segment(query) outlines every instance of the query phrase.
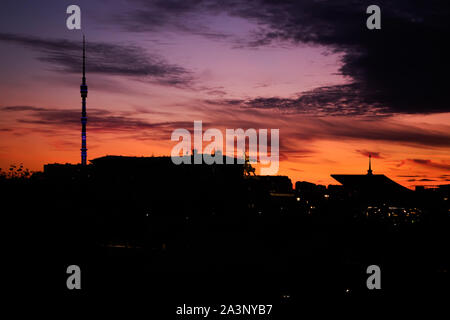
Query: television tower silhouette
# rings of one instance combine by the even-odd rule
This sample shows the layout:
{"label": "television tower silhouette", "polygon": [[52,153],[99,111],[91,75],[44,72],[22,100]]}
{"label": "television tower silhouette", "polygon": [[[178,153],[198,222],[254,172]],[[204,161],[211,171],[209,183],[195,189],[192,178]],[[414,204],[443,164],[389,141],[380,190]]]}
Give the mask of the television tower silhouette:
{"label": "television tower silhouette", "polygon": [[81,122],[82,126],[81,137],[81,163],[83,166],[87,164],[87,153],[86,130],[87,117],[86,108],[86,100],[88,92],[88,87],[86,83],[85,68],[85,37],[83,34],[83,57],[82,82],[80,86],[80,90],[82,101],[82,107]]}

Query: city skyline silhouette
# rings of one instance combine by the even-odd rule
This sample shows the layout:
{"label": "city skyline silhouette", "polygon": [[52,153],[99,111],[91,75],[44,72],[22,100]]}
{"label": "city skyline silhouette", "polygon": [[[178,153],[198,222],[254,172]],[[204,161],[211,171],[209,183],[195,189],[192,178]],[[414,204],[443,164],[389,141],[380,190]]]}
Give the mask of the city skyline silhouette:
{"label": "city skyline silhouette", "polygon": [[[18,292],[48,293],[71,303],[107,298],[109,310],[130,299],[134,308],[141,297],[154,318],[172,318],[201,306],[217,315],[219,310],[261,310],[260,305],[273,306],[273,320],[299,314],[300,308],[314,300],[327,307],[327,302],[363,298],[376,307],[381,300],[397,303],[399,297],[421,302],[423,297],[448,297],[450,261],[450,108],[445,94],[450,65],[443,46],[450,32],[448,23],[449,3],[437,0],[429,4],[380,2],[382,28],[368,28],[365,1],[206,1],[93,1],[81,0],[81,31],[66,26],[67,4],[49,0],[27,3],[5,0],[0,21],[0,135],[0,191],[7,238],[6,277],[14,282]],[[275,174],[262,174],[264,154],[280,168]],[[184,149],[173,147],[186,136],[191,140]],[[243,134],[232,138],[232,149],[227,138],[232,129]]]}

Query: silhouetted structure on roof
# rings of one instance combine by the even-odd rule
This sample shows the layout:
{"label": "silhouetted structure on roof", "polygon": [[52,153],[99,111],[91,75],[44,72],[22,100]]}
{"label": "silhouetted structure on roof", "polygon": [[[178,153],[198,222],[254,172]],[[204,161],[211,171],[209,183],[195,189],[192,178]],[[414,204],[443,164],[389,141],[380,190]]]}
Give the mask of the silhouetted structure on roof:
{"label": "silhouetted structure on roof", "polygon": [[372,175],[373,173],[371,167],[371,154],[369,154],[369,168],[367,172],[367,175]]}
{"label": "silhouetted structure on roof", "polygon": [[346,190],[352,195],[359,195],[370,198],[391,197],[395,197],[401,194],[406,194],[412,191],[381,174],[373,174],[371,167],[371,158],[369,155],[369,168],[366,175],[350,174],[330,174],[333,178],[343,185]]}

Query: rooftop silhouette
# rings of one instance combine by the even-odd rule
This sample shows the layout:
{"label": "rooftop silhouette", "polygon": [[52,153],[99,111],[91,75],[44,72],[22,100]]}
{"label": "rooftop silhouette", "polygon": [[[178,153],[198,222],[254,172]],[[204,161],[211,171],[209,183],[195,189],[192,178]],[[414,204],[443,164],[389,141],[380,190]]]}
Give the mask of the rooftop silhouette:
{"label": "rooftop silhouette", "polygon": [[399,184],[382,174],[373,174],[371,166],[371,155],[369,155],[369,167],[366,174],[330,174],[333,178],[344,186],[348,190],[354,193],[359,193],[370,197],[388,196],[395,197],[400,194],[409,193],[411,190]]}

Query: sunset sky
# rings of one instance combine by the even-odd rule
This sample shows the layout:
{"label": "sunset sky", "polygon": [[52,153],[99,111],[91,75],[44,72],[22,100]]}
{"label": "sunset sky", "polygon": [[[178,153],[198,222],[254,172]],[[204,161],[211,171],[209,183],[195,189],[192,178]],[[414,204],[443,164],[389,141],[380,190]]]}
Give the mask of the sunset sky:
{"label": "sunset sky", "polygon": [[294,181],[309,181],[322,184],[336,184],[329,174],[338,173],[359,174],[367,171],[369,152],[373,157],[374,174],[384,174],[404,186],[448,184],[450,180],[450,116],[448,80],[450,68],[448,53],[444,48],[450,37],[449,4],[444,1],[377,1],[382,13],[382,30],[366,29],[366,8],[373,1],[353,1],[175,0],[23,1],[3,0],[0,15],[0,168],[19,163],[32,170],[41,170],[44,163],[78,163],[80,159],[80,135],[81,31],[66,29],[66,6],[77,3],[81,8],[82,28],[87,40],[88,128],[88,159],[108,155],[168,155],[175,144],[170,138],[173,129],[184,128],[193,132],[193,120],[202,120],[204,128],[280,129],[280,174],[289,176]]}

